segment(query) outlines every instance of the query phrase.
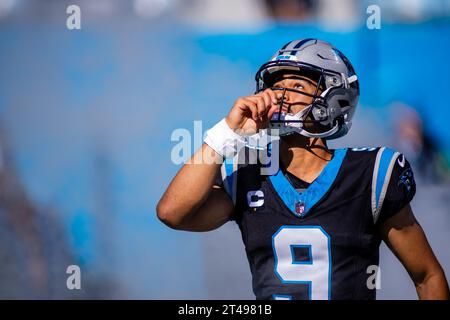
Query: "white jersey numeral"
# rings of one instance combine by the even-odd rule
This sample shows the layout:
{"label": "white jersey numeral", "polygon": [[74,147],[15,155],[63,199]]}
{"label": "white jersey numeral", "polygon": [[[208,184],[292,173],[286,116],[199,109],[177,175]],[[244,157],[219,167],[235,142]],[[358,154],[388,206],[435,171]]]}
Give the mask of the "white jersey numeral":
{"label": "white jersey numeral", "polygon": [[[331,262],[330,239],[329,235],[319,226],[283,226],[273,235],[272,240],[275,257],[275,272],[278,278],[285,284],[308,284],[309,290],[309,298],[312,300],[325,300],[331,298]],[[309,259],[302,261],[296,261],[294,255],[294,249],[297,247],[303,247],[308,251]]]}

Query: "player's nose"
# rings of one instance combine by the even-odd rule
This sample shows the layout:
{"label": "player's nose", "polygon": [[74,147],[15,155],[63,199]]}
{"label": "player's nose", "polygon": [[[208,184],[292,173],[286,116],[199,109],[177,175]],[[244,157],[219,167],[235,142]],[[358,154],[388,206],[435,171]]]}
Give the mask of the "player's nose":
{"label": "player's nose", "polygon": [[290,111],[292,102],[291,99],[292,98],[290,94],[289,94],[287,90],[284,95],[282,100],[280,100],[280,104],[282,101],[282,105],[281,108],[282,112],[288,112]]}

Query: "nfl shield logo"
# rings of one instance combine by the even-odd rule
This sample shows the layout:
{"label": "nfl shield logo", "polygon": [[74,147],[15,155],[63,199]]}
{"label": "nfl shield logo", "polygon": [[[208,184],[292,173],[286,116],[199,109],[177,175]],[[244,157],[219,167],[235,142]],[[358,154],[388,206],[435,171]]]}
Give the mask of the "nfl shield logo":
{"label": "nfl shield logo", "polygon": [[302,201],[297,201],[295,204],[295,212],[300,215],[302,215],[305,209],[305,203]]}

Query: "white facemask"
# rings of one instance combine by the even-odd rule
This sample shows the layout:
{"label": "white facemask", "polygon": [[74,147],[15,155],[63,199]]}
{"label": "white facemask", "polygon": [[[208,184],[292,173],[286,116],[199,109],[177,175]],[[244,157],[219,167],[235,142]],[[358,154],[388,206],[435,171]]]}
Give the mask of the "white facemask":
{"label": "white facemask", "polygon": [[[321,133],[312,133],[304,129],[304,122],[286,122],[284,123],[271,123],[270,126],[271,129],[279,129],[280,136],[292,134],[292,133],[296,132],[304,136],[314,138],[323,138],[335,133],[339,128],[338,123],[331,129],[325,132]],[[283,112],[280,115],[279,120],[292,121],[305,121],[304,117],[312,110],[313,105],[310,105],[302,110],[295,114],[291,114]],[[272,117],[272,120],[278,120],[279,113],[275,112]]]}

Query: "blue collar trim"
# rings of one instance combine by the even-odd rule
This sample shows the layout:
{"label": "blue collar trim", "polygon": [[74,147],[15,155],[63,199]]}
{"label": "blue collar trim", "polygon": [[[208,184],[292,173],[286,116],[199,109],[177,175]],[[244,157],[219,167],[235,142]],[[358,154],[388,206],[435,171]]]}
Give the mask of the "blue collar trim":
{"label": "blue collar trim", "polygon": [[275,175],[270,176],[269,178],[274,188],[282,200],[294,215],[300,217],[304,217],[309,211],[327,192],[336,178],[341,166],[347,151],[347,147],[342,149],[336,149],[334,153],[334,157],[329,161],[320,174],[303,193],[299,193],[289,182],[280,168]]}

